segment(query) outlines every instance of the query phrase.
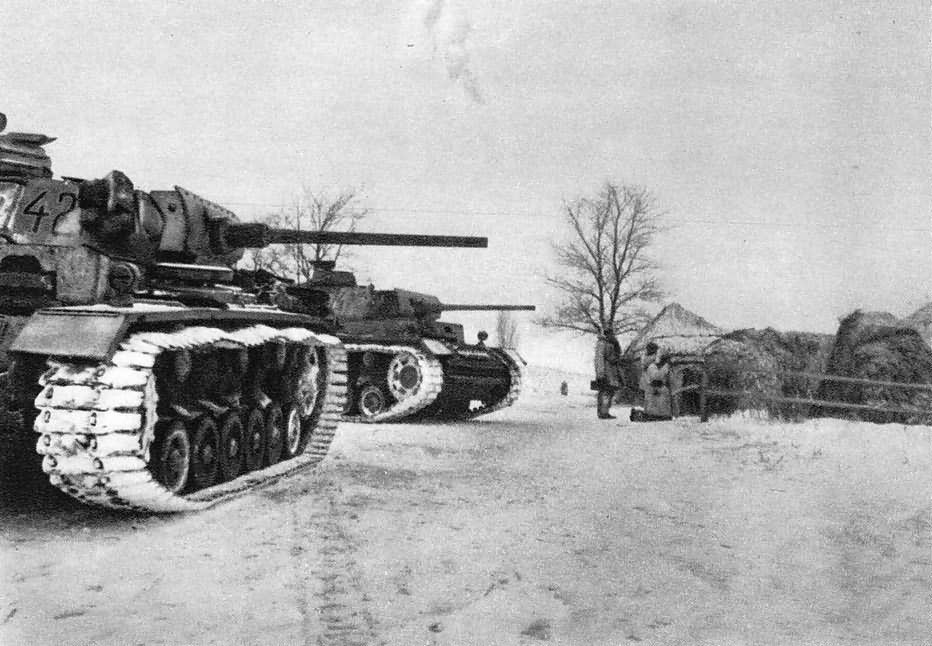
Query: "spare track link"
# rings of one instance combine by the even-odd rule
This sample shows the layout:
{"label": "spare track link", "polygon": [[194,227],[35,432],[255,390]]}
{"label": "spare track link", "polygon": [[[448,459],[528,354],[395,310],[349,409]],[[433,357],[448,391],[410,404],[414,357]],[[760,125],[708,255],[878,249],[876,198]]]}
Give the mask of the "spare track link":
{"label": "spare track link", "polygon": [[436,400],[443,386],[443,369],[439,361],[416,347],[374,344],[345,344],[346,353],[369,352],[396,355],[405,352],[410,354],[416,358],[422,377],[421,385],[415,395],[398,402],[382,413],[369,417],[358,415],[345,415],[342,419],[349,422],[368,423],[375,423],[400,421],[415,414],[428,406]]}
{"label": "spare track link", "polygon": [[[274,329],[260,324],[230,332],[208,327],[188,327],[175,332],[140,332],[127,337],[111,360],[95,365],[49,359],[50,369],[39,379],[42,389],[35,402],[38,412],[34,427],[39,436],[36,449],[43,457],[43,468],[52,484],[71,496],[90,505],[143,512],[178,512],[202,510],[320,462],[328,452],[346,398],[346,353],[338,339],[301,328]],[[157,397],[153,367],[159,354],[167,350],[206,348],[220,344],[251,347],[274,341],[323,347],[325,351],[324,403],[304,454],[237,477],[233,480],[184,495],[172,494],[156,480],[146,464],[155,433]]]}

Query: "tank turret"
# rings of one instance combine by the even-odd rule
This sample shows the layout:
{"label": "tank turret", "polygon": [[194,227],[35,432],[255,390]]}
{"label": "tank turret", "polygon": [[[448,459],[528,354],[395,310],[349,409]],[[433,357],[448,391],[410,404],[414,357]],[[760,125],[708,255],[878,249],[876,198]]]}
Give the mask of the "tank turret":
{"label": "tank turret", "polygon": [[[482,237],[294,230],[268,227],[265,223],[241,222],[233,212],[177,185],[173,190],[141,191],[121,171],[112,171],[104,179],[84,180],[74,178],[52,179],[50,160],[42,147],[54,139],[39,134],[0,133],[0,235],[6,244],[0,245],[0,286],[5,288],[0,304],[23,309],[59,304],[91,304],[161,289],[170,289],[184,299],[184,286],[234,282],[234,268],[246,249],[284,243],[454,247],[487,247],[487,239]],[[209,296],[200,289],[199,298]],[[217,295],[228,299],[229,292]]]}
{"label": "tank turret", "polygon": [[[336,270],[334,261],[319,261],[314,264],[315,269],[311,281],[295,288],[295,290],[321,290],[328,294],[336,316],[345,324],[350,325],[359,321],[406,318],[416,320],[419,325],[429,325],[437,321],[444,311],[535,311],[535,305],[491,304],[449,304],[441,302],[436,296],[400,289],[378,290],[371,286],[359,286],[353,272]],[[431,335],[425,329],[424,334]]]}

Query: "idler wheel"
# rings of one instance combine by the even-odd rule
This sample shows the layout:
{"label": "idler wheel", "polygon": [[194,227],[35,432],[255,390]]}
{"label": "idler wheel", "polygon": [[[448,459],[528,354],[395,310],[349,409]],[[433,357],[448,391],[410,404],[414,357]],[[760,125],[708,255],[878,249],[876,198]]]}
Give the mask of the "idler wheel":
{"label": "idler wheel", "polygon": [[219,472],[220,440],[220,434],[216,424],[211,418],[206,416],[197,421],[191,437],[192,450],[191,454],[189,478],[196,490],[212,486],[217,483]]}
{"label": "idler wheel", "polygon": [[370,418],[375,416],[385,411],[387,407],[387,401],[383,390],[376,385],[370,383],[361,388],[358,398],[358,406],[360,414],[365,417]]}
{"label": "idler wheel", "polygon": [[188,482],[192,450],[186,429],[180,420],[172,423],[156,441],[153,453],[155,457],[154,471],[155,479],[169,491],[174,494],[178,494],[184,489]]}
{"label": "idler wheel", "polygon": [[289,406],[285,412],[284,439],[284,454],[286,458],[293,457],[302,453],[306,445],[306,440],[303,436],[301,419],[299,407],[295,406]]}
{"label": "idler wheel", "polygon": [[239,415],[232,411],[224,417],[220,426],[220,451],[218,457],[220,476],[223,481],[234,479],[242,473],[244,457],[244,428]]}
{"label": "idler wheel", "polygon": [[390,391],[395,398],[400,401],[416,393],[422,383],[422,374],[416,358],[412,353],[402,352],[393,357],[388,368],[387,380]]}
{"label": "idler wheel", "polygon": [[265,416],[265,455],[264,464],[269,465],[275,464],[280,461],[282,457],[284,438],[284,418],[281,407],[276,404],[272,404],[267,408]]}
{"label": "idler wheel", "polygon": [[261,468],[265,449],[266,434],[265,431],[265,419],[261,409],[255,408],[250,411],[246,418],[244,430],[244,437],[243,450],[245,469],[250,471]]}

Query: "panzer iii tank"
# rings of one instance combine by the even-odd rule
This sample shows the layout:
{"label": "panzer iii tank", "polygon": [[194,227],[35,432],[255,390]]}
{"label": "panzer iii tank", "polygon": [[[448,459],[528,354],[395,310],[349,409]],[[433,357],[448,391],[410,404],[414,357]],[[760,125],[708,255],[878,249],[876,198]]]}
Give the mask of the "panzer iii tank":
{"label": "panzer iii tank", "polygon": [[283,230],[256,223],[239,223],[233,213],[182,188],[147,192],[137,190],[125,175],[115,170],[101,180],[53,179],[50,161],[42,147],[53,140],[41,134],[0,133],[0,384],[8,419],[19,420],[5,429],[36,448],[50,483],[83,502],[112,508],[167,512],[198,509],[321,460],[326,454],[346,398],[346,350],[334,333],[335,321],[323,295],[290,296],[273,277],[244,272],[234,268],[245,248],[280,243],[325,243],[359,245],[486,246],[483,238]]}
{"label": "panzer iii tank", "polygon": [[485,346],[487,335],[481,331],[478,343],[466,344],[462,325],[438,320],[444,311],[534,310],[534,305],[462,305],[444,304],[434,296],[399,289],[377,290],[370,286],[360,286],[351,272],[335,270],[334,262],[316,262],[313,280],[295,288],[295,292],[326,293],[340,325],[337,335],[344,343],[348,359],[348,389],[344,419],[363,422],[389,422],[414,417],[434,417],[452,419],[471,418],[511,406],[520,394],[524,361],[514,350]]}

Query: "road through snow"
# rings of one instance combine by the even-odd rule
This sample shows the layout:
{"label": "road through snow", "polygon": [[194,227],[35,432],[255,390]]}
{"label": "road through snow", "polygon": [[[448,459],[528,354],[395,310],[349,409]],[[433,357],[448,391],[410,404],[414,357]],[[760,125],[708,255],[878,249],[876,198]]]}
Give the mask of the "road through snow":
{"label": "road through snow", "polygon": [[329,457],[317,471],[297,475],[204,513],[163,517],[125,516],[85,509],[53,499],[37,507],[9,498],[0,505],[0,644],[340,644],[438,645],[575,644],[929,644],[932,622],[932,428],[814,420],[794,425],[744,417],[700,423],[693,419],[651,424],[596,420],[590,395],[574,380],[569,398],[557,395],[560,376],[543,372],[516,407],[473,422],[452,424],[342,425]]}

